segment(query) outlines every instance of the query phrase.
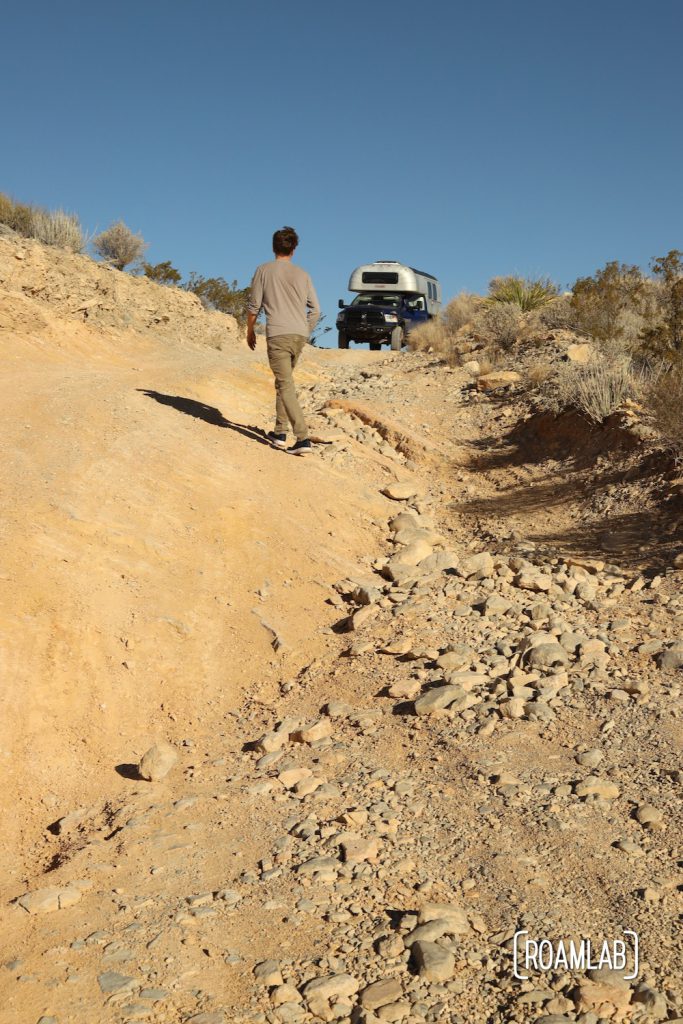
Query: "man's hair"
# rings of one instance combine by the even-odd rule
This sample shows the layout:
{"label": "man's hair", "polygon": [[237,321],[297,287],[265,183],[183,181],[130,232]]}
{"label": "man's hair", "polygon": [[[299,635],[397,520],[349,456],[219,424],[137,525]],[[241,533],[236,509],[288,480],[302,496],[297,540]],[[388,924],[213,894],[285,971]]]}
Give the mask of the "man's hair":
{"label": "man's hair", "polygon": [[288,256],[294,251],[298,244],[299,240],[296,231],[291,226],[286,226],[274,232],[273,239],[273,248],[274,254],[279,255]]}

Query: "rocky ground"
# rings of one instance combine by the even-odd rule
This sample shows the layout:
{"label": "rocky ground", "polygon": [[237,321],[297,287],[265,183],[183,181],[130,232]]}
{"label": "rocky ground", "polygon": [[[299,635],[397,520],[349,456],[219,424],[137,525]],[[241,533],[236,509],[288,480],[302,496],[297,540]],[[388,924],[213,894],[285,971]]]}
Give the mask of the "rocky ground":
{"label": "rocky ground", "polygon": [[[33,793],[5,798],[20,827],[3,883],[0,1020],[14,1024],[108,1022],[287,1024],[302,1021],[386,1021],[479,1024],[683,1020],[681,913],[681,687],[683,608],[675,562],[681,529],[672,503],[665,503],[666,467],[626,421],[603,431],[531,417],[524,394],[482,390],[466,371],[448,369],[428,355],[310,352],[301,373],[302,391],[317,443],[311,460],[294,460],[261,444],[253,422],[270,382],[234,361],[231,378],[243,380],[242,432],[231,431],[229,451],[261,502],[253,516],[268,517],[267,560],[210,578],[195,598],[203,616],[192,620],[193,647],[176,646],[164,657],[186,661],[196,685],[137,728],[120,707],[117,742],[88,735],[74,773],[70,745],[49,781],[26,761],[10,778],[15,795],[27,778]],[[640,975],[625,981],[626,971],[557,965],[518,981],[513,972],[513,935],[519,930],[557,942],[618,940],[628,928],[640,939]],[[205,416],[178,417],[178,404],[148,403],[170,432],[188,429],[195,454],[218,432],[217,357],[190,350],[166,372],[165,395],[181,396],[181,371],[202,364],[189,389]],[[230,618],[240,587],[243,620],[258,623],[259,637],[237,631],[214,665],[201,644],[213,636],[210,615]],[[120,657],[131,663],[142,717],[153,668],[130,628]],[[156,482],[157,515],[176,513],[173,480]],[[249,661],[234,684],[220,689],[234,662]],[[160,577],[141,577],[148,603]],[[154,734],[157,748],[145,759],[142,738]],[[310,539],[290,557],[283,549],[303,535]],[[303,495],[294,511],[288,486]],[[118,448],[131,442],[122,426]]]}

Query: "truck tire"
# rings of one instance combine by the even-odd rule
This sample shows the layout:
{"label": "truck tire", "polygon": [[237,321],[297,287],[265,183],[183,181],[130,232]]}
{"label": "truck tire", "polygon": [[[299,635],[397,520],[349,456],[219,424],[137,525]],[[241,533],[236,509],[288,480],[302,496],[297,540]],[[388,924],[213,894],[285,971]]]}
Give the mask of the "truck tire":
{"label": "truck tire", "polygon": [[349,345],[348,337],[345,332],[339,330],[338,335],[338,349],[348,349]]}
{"label": "truck tire", "polygon": [[391,351],[400,351],[403,345],[405,337],[405,331],[402,326],[398,326],[392,330],[391,337]]}
{"label": "truck tire", "polygon": [[370,351],[379,351],[381,348],[381,342],[371,342],[370,341],[369,346]]}

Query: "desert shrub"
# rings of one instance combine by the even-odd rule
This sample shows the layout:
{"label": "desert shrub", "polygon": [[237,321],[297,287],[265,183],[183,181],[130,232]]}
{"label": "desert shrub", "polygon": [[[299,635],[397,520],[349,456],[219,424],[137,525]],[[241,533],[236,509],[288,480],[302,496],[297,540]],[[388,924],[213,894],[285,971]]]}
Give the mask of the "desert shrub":
{"label": "desert shrub", "polygon": [[213,278],[206,278],[192,271],[188,280],[183,286],[187,290],[197,295],[205,308],[214,310],[233,315],[241,326],[246,322],[250,288],[239,289],[236,279],[230,284],[221,277]]}
{"label": "desert shrub", "polygon": [[101,258],[120,270],[140,259],[147,247],[141,235],[134,233],[120,220],[112,225],[93,239],[93,247],[95,251]]}
{"label": "desert shrub", "polygon": [[441,318],[448,331],[455,332],[471,322],[482,306],[484,300],[481,296],[463,291],[449,301],[442,311]]}
{"label": "desert shrub", "polygon": [[453,333],[440,318],[435,318],[418,325],[409,332],[407,340],[408,348],[412,351],[426,351],[430,349],[453,366],[456,360],[455,338]]}
{"label": "desert shrub", "polygon": [[8,196],[4,194],[0,194],[0,221],[18,233],[26,237],[31,237],[31,228],[33,216],[37,212],[37,208],[24,204],[16,202]]}
{"label": "desert shrub", "polygon": [[155,282],[164,285],[178,285],[181,280],[181,274],[168,260],[155,265],[145,262],[142,263],[143,272],[146,277]]}
{"label": "desert shrub", "polygon": [[540,401],[543,406],[556,413],[571,408],[577,409],[593,422],[601,423],[619,408],[627,398],[637,397],[645,388],[644,375],[635,368],[630,358],[623,356],[615,358],[602,358],[587,364],[566,363],[559,367],[555,373],[541,388]]}
{"label": "desert shrub", "polygon": [[516,303],[508,302],[497,302],[493,304],[484,306],[472,321],[472,333],[485,344],[497,346],[503,349],[509,349],[517,338],[520,329],[521,319],[520,307]]}
{"label": "desert shrub", "polygon": [[559,289],[550,279],[546,278],[533,279],[510,275],[493,278],[489,284],[489,293],[486,300],[490,303],[517,305],[522,312],[529,312],[547,304],[558,296]]}
{"label": "desert shrub", "polygon": [[32,212],[30,228],[30,236],[48,245],[62,247],[74,252],[81,252],[86,243],[79,219],[76,215],[67,213],[62,210],[48,211],[35,208]]}
{"label": "desert shrub", "polygon": [[495,345],[486,345],[476,353],[477,357],[476,360],[479,365],[479,375],[483,376],[493,371],[501,366],[501,349]]}
{"label": "desert shrub", "polygon": [[683,350],[683,252],[673,249],[666,256],[654,259],[650,265],[655,276],[649,291],[651,302],[648,310],[649,314],[640,335],[641,347],[644,351],[672,357],[676,359]]}
{"label": "desert shrub", "polygon": [[542,325],[549,330],[565,330],[576,331],[579,327],[578,319],[572,305],[572,297],[570,293],[557,296],[534,312]]}
{"label": "desert shrub", "polygon": [[647,403],[653,416],[654,424],[664,438],[668,442],[678,451],[683,451],[683,365],[678,360],[667,372],[657,375],[648,391],[647,398]]}
{"label": "desert shrub", "polygon": [[535,388],[540,387],[548,381],[552,375],[555,369],[552,363],[543,360],[539,360],[528,365],[526,369],[526,376],[530,385]]}
{"label": "desert shrub", "polygon": [[649,305],[649,293],[646,278],[638,267],[611,261],[592,276],[578,279],[573,288],[571,303],[581,329],[597,341],[623,342],[625,349],[633,344],[633,317],[642,317],[646,315]]}

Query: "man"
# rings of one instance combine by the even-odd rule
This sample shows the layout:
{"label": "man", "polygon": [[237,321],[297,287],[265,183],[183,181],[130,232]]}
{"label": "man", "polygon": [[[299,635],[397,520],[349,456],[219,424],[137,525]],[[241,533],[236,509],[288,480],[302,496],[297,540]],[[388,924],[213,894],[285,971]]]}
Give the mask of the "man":
{"label": "man", "polygon": [[290,423],[296,438],[294,445],[286,450],[291,454],[302,455],[310,453],[312,449],[306,422],[298,400],[292,374],[300,355],[319,319],[320,309],[316,293],[309,275],[301,268],[291,262],[298,243],[298,237],[295,229],[286,226],[274,233],[272,242],[275,259],[257,267],[252,281],[248,306],[247,343],[252,351],[256,346],[255,323],[262,308],[265,312],[268,361],[275,378],[276,400],[276,420],[274,429],[266,435],[276,448],[286,448],[288,427]]}

